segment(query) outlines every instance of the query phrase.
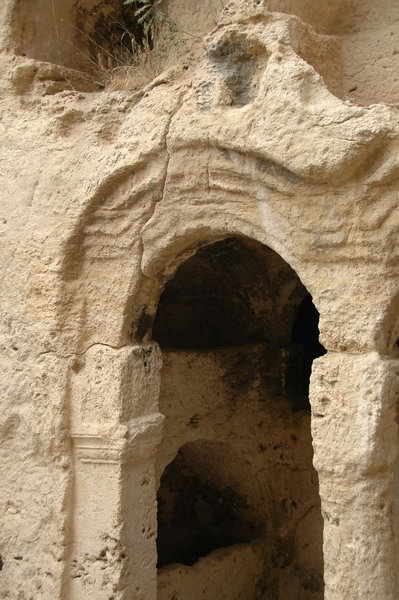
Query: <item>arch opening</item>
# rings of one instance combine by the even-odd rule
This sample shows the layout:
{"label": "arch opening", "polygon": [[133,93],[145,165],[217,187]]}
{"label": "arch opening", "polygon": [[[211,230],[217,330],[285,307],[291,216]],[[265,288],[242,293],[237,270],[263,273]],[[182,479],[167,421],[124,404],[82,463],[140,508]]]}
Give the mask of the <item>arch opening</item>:
{"label": "arch opening", "polygon": [[172,279],[168,281],[160,298],[152,332],[153,339],[157,341],[161,347],[186,349],[218,347],[260,342],[285,343],[290,342],[291,330],[297,309],[307,292],[297,276],[287,263],[273,251],[259,243],[244,237],[231,237],[202,248],[180,266]]}
{"label": "arch opening", "polygon": [[319,600],[323,598],[322,524],[317,475],[313,467],[308,390],[312,359],[326,352],[318,340],[318,314],[307,291],[292,268],[271,249],[247,237],[230,237],[203,247],[183,263],[164,287],[153,324],[153,337],[162,347],[163,364],[159,410],[165,415],[164,436],[159,448],[156,466],[158,481],[158,600],[165,600],[177,592],[182,599],[230,600],[283,598],[293,600],[299,597]]}

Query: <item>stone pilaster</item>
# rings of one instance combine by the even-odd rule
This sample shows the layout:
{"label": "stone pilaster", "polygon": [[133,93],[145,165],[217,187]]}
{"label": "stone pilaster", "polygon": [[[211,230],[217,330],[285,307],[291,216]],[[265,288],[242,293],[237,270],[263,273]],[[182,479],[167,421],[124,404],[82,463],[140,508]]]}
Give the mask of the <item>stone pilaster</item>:
{"label": "stone pilaster", "polygon": [[154,467],[156,450],[161,438],[163,418],[157,411],[161,362],[159,350],[156,344],[145,346],[127,346],[118,350],[97,344],[74,364],[71,384],[72,400],[73,489],[70,500],[71,526],[68,548],[68,565],[65,578],[66,597],[72,600],[96,599],[101,600],[143,599],[152,600],[156,598],[156,497]]}
{"label": "stone pilaster", "polygon": [[70,567],[69,596],[71,600],[120,598],[156,600],[156,496],[154,470],[154,456],[161,437],[163,416],[156,413],[130,421],[122,437],[110,439],[98,435],[73,434],[75,483],[73,503],[74,507],[70,556]]}
{"label": "stone pilaster", "polygon": [[315,362],[311,382],[312,430],[315,455],[314,463],[319,475],[324,527],[325,600],[393,600],[397,598],[397,588],[395,574],[395,541],[393,531],[393,506],[398,449],[398,430],[396,420],[396,404],[399,387],[398,380],[399,361],[385,359],[374,353],[359,355],[331,353]]}

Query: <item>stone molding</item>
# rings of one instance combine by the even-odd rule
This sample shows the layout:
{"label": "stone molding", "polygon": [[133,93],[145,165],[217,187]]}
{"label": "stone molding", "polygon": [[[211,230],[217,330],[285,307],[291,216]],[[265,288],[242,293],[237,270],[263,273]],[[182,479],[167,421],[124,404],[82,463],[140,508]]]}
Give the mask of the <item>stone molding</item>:
{"label": "stone molding", "polygon": [[161,440],[164,417],[161,413],[154,413],[154,414],[132,420],[128,423],[125,437],[109,439],[99,434],[85,433],[78,433],[72,434],[72,438],[74,453],[82,463],[97,464],[110,464],[119,465],[151,458],[155,453],[157,447]]}

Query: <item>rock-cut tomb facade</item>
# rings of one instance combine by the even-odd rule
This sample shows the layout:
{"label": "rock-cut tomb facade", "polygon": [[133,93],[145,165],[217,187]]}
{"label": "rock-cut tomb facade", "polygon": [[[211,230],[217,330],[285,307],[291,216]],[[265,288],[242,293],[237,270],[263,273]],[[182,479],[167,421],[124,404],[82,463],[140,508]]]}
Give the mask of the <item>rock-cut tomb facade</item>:
{"label": "rock-cut tomb facade", "polygon": [[[0,597],[5,600],[391,600],[399,599],[398,401],[399,397],[399,4],[394,0],[164,0],[164,36],[150,46],[141,69],[115,68],[113,45],[127,10],[118,0],[3,0],[0,7],[1,256]],[[126,79],[115,82],[111,76],[122,71]]]}

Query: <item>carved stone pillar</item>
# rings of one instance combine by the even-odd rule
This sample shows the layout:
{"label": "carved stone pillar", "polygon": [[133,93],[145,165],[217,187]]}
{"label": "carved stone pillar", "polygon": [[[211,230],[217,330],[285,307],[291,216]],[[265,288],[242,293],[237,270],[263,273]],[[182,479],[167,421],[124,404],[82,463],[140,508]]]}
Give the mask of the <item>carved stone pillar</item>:
{"label": "carved stone pillar", "polygon": [[122,489],[121,504],[123,520],[124,537],[127,551],[126,556],[127,564],[125,588],[122,598],[126,600],[156,600],[157,594],[157,550],[156,546],[157,528],[157,494],[155,472],[155,462],[156,454],[162,435],[164,416],[158,413],[142,419],[137,419],[130,424],[129,431],[130,438],[123,457],[122,474]]}
{"label": "carved stone pillar", "polygon": [[374,353],[359,355],[331,353],[315,361],[311,382],[312,428],[315,454],[314,463],[319,475],[324,526],[325,600],[393,600],[397,598],[395,571],[395,542],[393,532],[392,513],[398,450],[398,430],[396,422],[396,404],[398,389],[398,361],[384,359]]}
{"label": "carved stone pillar", "polygon": [[64,596],[72,600],[156,600],[156,520],[157,516],[155,480],[155,456],[162,434],[163,416],[157,412],[161,359],[157,345],[143,347],[131,346],[120,349],[98,346],[87,352],[72,381],[73,412],[72,416],[73,430],[72,434],[74,469],[73,490],[71,496],[71,528]]}
{"label": "carved stone pillar", "polygon": [[125,551],[124,546],[121,542],[120,511],[121,479],[121,455],[126,440],[120,439],[108,440],[98,435],[82,434],[74,434],[73,438],[74,454],[74,472],[72,530],[70,548],[69,599],[74,600],[92,598],[94,593],[99,600],[104,600],[113,596],[115,589],[120,585],[122,574],[122,562]]}
{"label": "carved stone pillar", "polygon": [[78,600],[94,597],[98,600],[116,598],[156,600],[156,495],[154,469],[156,448],[161,440],[163,416],[158,413],[130,421],[127,428],[126,437],[110,439],[88,434],[75,434],[73,438],[75,453],[75,471],[73,532],[71,564],[70,598]]}

